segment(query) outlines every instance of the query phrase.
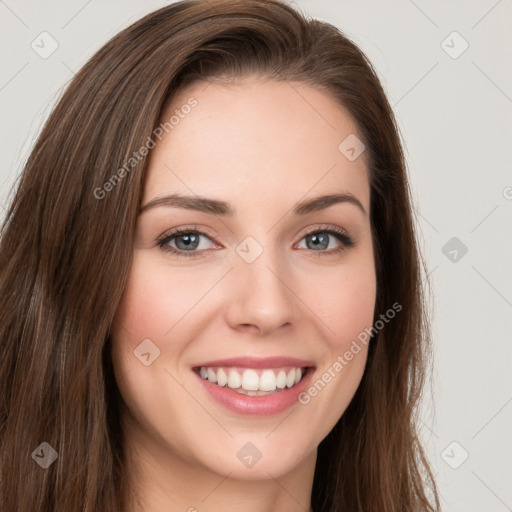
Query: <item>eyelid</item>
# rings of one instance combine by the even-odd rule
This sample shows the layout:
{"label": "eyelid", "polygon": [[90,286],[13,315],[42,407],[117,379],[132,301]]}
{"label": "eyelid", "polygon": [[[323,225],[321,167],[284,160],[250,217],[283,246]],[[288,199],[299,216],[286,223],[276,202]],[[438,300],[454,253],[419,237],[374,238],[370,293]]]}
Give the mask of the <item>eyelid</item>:
{"label": "eyelid", "polygon": [[156,239],[157,244],[170,237],[173,237],[185,233],[194,232],[201,235],[204,235],[212,239],[217,236],[207,228],[201,226],[195,225],[186,225],[182,227],[173,228],[166,231]]}
{"label": "eyelid", "polygon": [[321,231],[334,231],[340,234],[344,234],[345,236],[350,237],[348,231],[341,227],[336,225],[330,224],[313,224],[313,225],[306,227],[304,231],[300,234],[300,241],[305,236]]}

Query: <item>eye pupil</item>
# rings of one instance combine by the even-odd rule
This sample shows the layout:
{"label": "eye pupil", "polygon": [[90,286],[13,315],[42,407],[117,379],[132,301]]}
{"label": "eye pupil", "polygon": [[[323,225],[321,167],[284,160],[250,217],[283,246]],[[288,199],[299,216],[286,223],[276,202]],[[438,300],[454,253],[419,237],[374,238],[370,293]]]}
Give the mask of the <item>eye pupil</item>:
{"label": "eye pupil", "polygon": [[177,237],[176,238],[176,243],[177,247],[181,249],[183,247],[179,247],[180,243],[178,241],[183,240],[184,247],[189,248],[194,247],[192,248],[197,248],[198,242],[198,235],[194,234],[185,234]]}
{"label": "eye pupil", "polygon": [[317,234],[313,234],[308,237],[312,241],[314,246],[318,248],[321,244],[322,248],[324,248],[328,247],[328,235],[324,235],[316,233]]}

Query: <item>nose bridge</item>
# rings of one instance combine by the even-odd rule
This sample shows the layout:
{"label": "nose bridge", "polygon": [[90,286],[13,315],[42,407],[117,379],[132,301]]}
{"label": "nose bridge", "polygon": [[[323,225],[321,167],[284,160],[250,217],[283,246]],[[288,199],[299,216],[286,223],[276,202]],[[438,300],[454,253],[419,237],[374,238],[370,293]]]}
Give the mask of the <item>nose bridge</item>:
{"label": "nose bridge", "polygon": [[294,311],[295,307],[289,273],[285,271],[286,265],[284,260],[285,256],[279,253],[278,249],[272,245],[271,236],[267,236],[264,241],[260,242],[250,235],[235,248],[236,254],[235,267],[232,277],[232,301],[230,301],[228,319],[232,326],[250,324],[258,327],[260,331],[268,332],[294,320]]}

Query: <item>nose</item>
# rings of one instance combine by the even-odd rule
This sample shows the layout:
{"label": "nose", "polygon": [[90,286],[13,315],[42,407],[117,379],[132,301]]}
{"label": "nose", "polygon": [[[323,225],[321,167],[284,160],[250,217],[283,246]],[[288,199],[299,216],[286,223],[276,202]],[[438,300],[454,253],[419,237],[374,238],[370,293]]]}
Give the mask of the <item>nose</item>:
{"label": "nose", "polygon": [[250,263],[237,255],[235,262],[235,267],[230,274],[228,289],[225,290],[229,299],[227,304],[226,319],[228,323],[234,330],[241,331],[253,332],[262,336],[269,335],[281,328],[289,327],[296,323],[298,313],[297,300],[293,292],[293,278],[290,272],[285,270],[286,265],[282,258],[277,255],[275,251],[266,248],[255,260]]}

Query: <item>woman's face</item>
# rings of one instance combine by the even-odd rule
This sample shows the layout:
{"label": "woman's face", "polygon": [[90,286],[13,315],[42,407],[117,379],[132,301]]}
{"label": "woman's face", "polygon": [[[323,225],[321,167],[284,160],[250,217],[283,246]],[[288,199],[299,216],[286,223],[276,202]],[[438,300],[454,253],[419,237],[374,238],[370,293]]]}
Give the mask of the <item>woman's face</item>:
{"label": "woman's face", "polygon": [[[372,324],[376,294],[376,282],[370,220],[370,193],[367,168],[354,121],[328,95],[303,84],[249,78],[229,86],[199,82],[180,91],[161,121],[168,123],[150,155],[129,280],[114,323],[113,354],[116,379],[126,408],[123,413],[127,440],[155,464],[178,464],[243,479],[278,477],[307,462],[315,461],[317,447],[343,414],[358,387],[366,362],[367,346],[353,341]],[[311,201],[338,194],[338,200]]]}

